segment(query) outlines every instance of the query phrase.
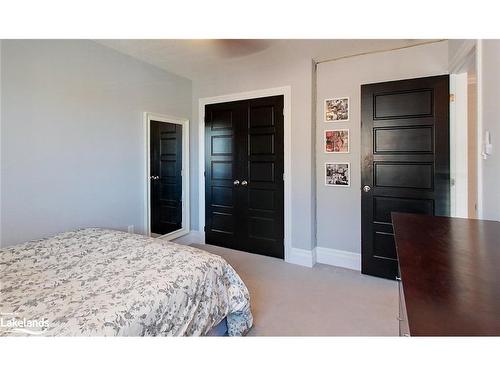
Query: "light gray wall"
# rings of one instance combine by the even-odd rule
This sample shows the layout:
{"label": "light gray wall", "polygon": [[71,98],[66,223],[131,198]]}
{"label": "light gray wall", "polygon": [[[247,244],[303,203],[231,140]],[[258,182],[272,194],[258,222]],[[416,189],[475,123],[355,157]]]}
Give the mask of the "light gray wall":
{"label": "light gray wall", "polygon": [[487,219],[500,221],[500,104],[500,40],[485,40],[483,43],[482,66],[482,91],[483,131],[490,131],[492,143],[494,148],[493,153],[488,159],[482,161],[482,174],[483,218]]}
{"label": "light gray wall", "polygon": [[[317,94],[316,152],[317,214],[317,246],[360,253],[361,244],[361,212],[360,127],[360,86],[363,84],[435,75],[446,74],[448,67],[448,50],[447,41],[416,47],[343,59],[318,65]],[[351,184],[349,188],[324,186],[324,163],[331,161],[350,162],[351,172]],[[350,128],[350,154],[324,154],[324,130]],[[330,123],[324,122],[324,99],[350,96],[350,118],[349,122]]]}
{"label": "light gray wall", "polygon": [[79,227],[98,226],[124,230],[129,225],[134,225],[137,232],[143,231],[144,189],[144,144],[143,111],[149,111],[187,118],[191,118],[191,81],[168,73],[90,41],[3,41],[1,59],[1,246],[8,245]]}

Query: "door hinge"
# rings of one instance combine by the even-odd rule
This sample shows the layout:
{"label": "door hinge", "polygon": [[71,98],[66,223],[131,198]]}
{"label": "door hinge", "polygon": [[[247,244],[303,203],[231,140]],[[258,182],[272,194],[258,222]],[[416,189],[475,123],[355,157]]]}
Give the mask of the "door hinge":
{"label": "door hinge", "polygon": [[204,171],[203,174],[204,177],[206,177],[206,171]]}
{"label": "door hinge", "polygon": [[455,94],[450,94],[449,97],[450,102],[455,102]]}

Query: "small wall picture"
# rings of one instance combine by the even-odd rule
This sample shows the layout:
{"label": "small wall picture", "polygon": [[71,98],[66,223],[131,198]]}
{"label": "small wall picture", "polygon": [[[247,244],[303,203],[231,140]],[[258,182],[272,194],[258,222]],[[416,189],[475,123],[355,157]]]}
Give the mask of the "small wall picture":
{"label": "small wall picture", "polygon": [[349,121],[349,97],[345,97],[341,98],[325,99],[325,122]]}
{"label": "small wall picture", "polygon": [[325,153],[349,153],[349,129],[341,129],[337,130],[325,130]]}
{"label": "small wall picture", "polygon": [[350,163],[334,162],[326,162],[325,165],[325,186],[337,186],[350,187]]}

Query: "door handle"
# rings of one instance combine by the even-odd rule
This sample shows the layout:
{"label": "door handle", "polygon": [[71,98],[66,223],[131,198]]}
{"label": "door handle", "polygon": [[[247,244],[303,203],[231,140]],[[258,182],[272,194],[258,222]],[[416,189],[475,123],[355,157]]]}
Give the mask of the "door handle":
{"label": "door handle", "polygon": [[233,185],[237,186],[241,183],[240,182],[239,180],[235,180],[234,182],[233,180]]}
{"label": "door handle", "polygon": [[243,180],[241,183],[242,186],[245,186],[249,183],[245,180]]}
{"label": "door handle", "polygon": [[369,192],[371,189],[371,187],[367,185],[366,184],[363,188],[364,193],[365,192]]}

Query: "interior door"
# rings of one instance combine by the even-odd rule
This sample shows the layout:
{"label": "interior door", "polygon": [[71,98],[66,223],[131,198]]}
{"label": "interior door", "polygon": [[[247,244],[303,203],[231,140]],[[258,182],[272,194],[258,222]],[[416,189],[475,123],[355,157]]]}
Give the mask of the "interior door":
{"label": "interior door", "polygon": [[272,97],[208,105],[205,109],[206,159],[205,172],[206,219],[205,234],[207,243],[280,258],[284,258],[284,185],[283,181],[284,163],[283,118],[283,96]]}
{"label": "interior door", "polygon": [[362,159],[361,164],[362,192],[362,273],[393,279],[398,275],[398,268],[391,217],[391,212],[403,212],[445,216],[449,216],[450,206],[449,151],[449,78],[447,75],[365,85],[361,87],[362,103]]}
{"label": "interior door", "polygon": [[151,218],[151,232],[157,234],[165,234],[173,232],[182,228],[182,125],[156,121],[150,121],[150,166],[151,174],[150,178],[151,194],[150,206]]}
{"label": "interior door", "polygon": [[244,232],[243,224],[241,222],[243,206],[240,201],[241,190],[239,189],[242,173],[242,162],[245,153],[240,148],[245,146],[242,137],[246,123],[246,102],[236,102],[207,105],[205,109],[205,224],[205,243],[236,249],[240,249],[243,242]]}

